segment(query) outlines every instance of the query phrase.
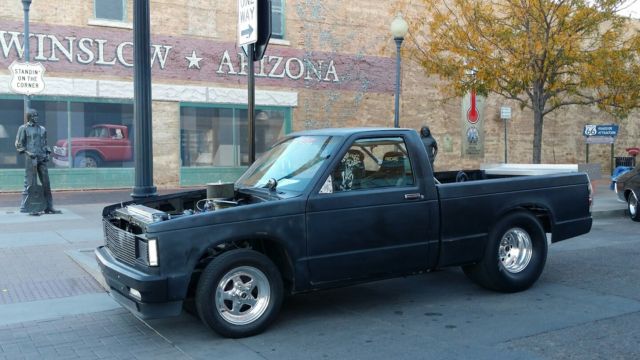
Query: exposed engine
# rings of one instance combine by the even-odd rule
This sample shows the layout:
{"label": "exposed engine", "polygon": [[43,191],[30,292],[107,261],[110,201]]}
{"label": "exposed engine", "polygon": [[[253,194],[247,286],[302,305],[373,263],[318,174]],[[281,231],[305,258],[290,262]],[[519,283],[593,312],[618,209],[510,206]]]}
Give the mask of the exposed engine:
{"label": "exposed engine", "polygon": [[235,199],[233,188],[233,184],[223,183],[217,184],[208,184],[206,191],[199,190],[164,196],[144,200],[141,204],[130,203],[114,209],[109,217],[111,222],[121,224],[117,227],[124,229],[123,224],[127,224],[126,227],[130,232],[132,228],[139,228],[141,231],[148,224],[160,222],[172,219],[234,207],[246,202],[244,199]]}

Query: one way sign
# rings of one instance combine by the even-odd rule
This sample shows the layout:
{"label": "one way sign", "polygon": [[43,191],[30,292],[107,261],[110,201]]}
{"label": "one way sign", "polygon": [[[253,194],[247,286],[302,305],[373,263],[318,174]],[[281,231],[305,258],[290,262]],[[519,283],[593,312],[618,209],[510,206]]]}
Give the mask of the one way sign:
{"label": "one way sign", "polygon": [[238,0],[238,22],[237,33],[238,45],[241,46],[256,43],[258,38],[257,23],[258,15],[257,0]]}

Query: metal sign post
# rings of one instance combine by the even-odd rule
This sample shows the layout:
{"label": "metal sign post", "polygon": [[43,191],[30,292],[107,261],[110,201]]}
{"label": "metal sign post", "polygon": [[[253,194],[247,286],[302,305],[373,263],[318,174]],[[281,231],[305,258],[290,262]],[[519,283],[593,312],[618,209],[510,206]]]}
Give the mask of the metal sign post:
{"label": "metal sign post", "polygon": [[238,44],[243,50],[247,56],[249,64],[248,83],[248,109],[249,161],[251,165],[255,160],[255,61],[260,61],[263,57],[271,36],[271,0],[238,0],[238,21],[237,32]]}
{"label": "metal sign post", "polygon": [[508,151],[507,130],[507,120],[511,119],[511,108],[509,107],[501,107],[501,111],[500,113],[502,121],[503,119],[504,125],[504,164],[508,163]]}
{"label": "metal sign post", "polygon": [[[24,58],[26,63],[29,63],[30,57],[30,43],[29,39],[30,37],[29,24],[29,13],[30,7],[32,0],[22,0],[24,17]],[[24,113],[26,114],[28,109],[30,108],[30,94],[24,94]]]}
{"label": "metal sign post", "polygon": [[[255,160],[255,89],[255,63],[250,55],[249,60],[248,89],[248,115],[249,129],[248,133],[249,139],[249,163],[252,164]],[[248,45],[249,54],[253,54],[255,50],[255,46],[253,43]]]}

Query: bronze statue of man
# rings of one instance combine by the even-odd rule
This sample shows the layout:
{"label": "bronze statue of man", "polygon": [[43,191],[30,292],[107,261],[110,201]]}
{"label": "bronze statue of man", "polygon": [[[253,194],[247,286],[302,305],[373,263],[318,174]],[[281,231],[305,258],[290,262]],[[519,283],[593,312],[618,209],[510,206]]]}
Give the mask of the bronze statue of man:
{"label": "bronze statue of man", "polygon": [[42,126],[38,124],[38,115],[37,111],[33,109],[29,109],[26,114],[27,122],[18,128],[15,145],[18,152],[25,155],[26,165],[24,187],[20,209],[21,212],[30,212],[34,215],[39,215],[38,211],[29,210],[31,197],[33,197],[33,191],[37,184],[36,175],[40,180],[42,187],[45,203],[44,214],[58,214],[62,212],[53,208],[52,197],[47,165],[50,158],[51,149],[47,146],[46,129]]}

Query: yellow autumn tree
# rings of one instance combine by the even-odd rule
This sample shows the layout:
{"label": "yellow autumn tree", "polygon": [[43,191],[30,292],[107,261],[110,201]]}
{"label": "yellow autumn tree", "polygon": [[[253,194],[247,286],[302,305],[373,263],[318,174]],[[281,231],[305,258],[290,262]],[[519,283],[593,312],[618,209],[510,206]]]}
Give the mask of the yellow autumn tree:
{"label": "yellow autumn tree", "polygon": [[530,108],[533,113],[533,163],[541,163],[542,132],[545,115],[568,105],[595,105],[620,117],[626,116],[630,110],[639,105],[640,91],[639,51],[640,43],[636,21],[618,15],[627,0],[411,0],[424,3],[425,12],[409,19],[410,29],[409,39],[413,44],[408,51],[430,74],[435,74],[446,80],[446,89],[455,95],[461,95],[472,89],[481,94],[494,93],[515,101],[523,108]]}

